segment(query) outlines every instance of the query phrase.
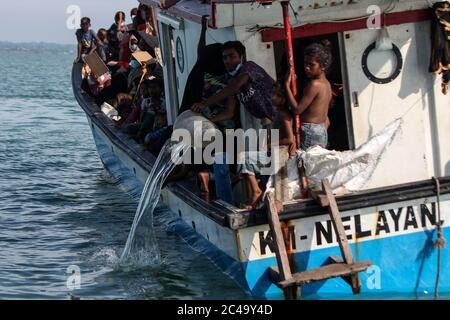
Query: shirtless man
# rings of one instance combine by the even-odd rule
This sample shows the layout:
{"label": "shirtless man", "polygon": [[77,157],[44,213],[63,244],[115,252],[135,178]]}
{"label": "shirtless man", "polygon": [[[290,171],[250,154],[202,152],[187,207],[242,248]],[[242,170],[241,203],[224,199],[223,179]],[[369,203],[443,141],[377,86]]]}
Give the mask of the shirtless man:
{"label": "shirtless man", "polygon": [[328,113],[328,109],[332,99],[332,91],[331,86],[326,77],[326,70],[330,67],[332,59],[331,53],[321,44],[314,43],[305,49],[305,65],[304,63],[305,72],[310,81],[304,89],[301,101],[297,102],[292,91],[293,75],[289,74],[285,83],[288,100],[294,113],[301,116],[301,149],[305,150],[316,145],[326,148],[328,141],[327,129],[329,125]]}

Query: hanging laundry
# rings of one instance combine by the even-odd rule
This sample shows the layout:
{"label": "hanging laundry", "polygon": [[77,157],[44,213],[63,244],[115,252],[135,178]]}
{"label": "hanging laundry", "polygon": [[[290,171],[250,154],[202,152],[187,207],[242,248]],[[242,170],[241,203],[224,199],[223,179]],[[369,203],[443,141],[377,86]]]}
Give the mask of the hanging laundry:
{"label": "hanging laundry", "polygon": [[432,8],[434,12],[434,17],[432,20],[431,30],[432,46],[431,60],[430,67],[430,72],[437,74],[442,74],[442,92],[447,95],[450,76],[450,49],[449,45],[450,35],[450,3],[447,1],[442,1],[434,4]]}

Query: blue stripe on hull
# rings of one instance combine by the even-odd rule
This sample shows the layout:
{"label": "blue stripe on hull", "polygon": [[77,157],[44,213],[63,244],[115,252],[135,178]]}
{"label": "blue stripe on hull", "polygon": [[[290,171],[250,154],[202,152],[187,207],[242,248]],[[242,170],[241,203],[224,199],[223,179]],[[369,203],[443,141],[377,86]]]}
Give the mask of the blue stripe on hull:
{"label": "blue stripe on hull", "polygon": [[[369,294],[387,293],[392,294],[407,294],[423,296],[426,292],[433,295],[437,270],[437,249],[433,247],[436,236],[436,230],[415,233],[350,244],[356,261],[371,260],[374,266],[365,271],[360,273],[362,285],[361,293],[365,297]],[[281,297],[281,291],[268,280],[267,268],[271,266],[277,266],[275,257],[266,259],[252,261],[244,265],[247,280],[253,295],[271,298],[277,298]],[[309,284],[302,287],[302,297],[307,295],[339,298],[344,298],[352,294],[351,288],[342,278],[336,278]],[[328,257],[333,255],[342,256],[338,246],[331,248],[322,249],[294,254],[294,260],[300,271],[315,268],[328,263]],[[450,292],[450,277],[448,248],[443,248],[441,257],[440,292],[446,293]],[[450,228],[444,228],[444,236],[450,240]]]}

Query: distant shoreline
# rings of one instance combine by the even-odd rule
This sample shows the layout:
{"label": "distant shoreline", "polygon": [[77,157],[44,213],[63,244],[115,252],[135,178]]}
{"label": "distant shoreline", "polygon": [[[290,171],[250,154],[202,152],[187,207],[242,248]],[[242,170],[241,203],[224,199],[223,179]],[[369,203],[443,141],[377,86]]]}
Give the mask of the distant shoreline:
{"label": "distant shoreline", "polygon": [[15,52],[75,52],[76,48],[75,44],[59,44],[55,43],[35,42],[16,43],[7,41],[0,41],[0,51]]}

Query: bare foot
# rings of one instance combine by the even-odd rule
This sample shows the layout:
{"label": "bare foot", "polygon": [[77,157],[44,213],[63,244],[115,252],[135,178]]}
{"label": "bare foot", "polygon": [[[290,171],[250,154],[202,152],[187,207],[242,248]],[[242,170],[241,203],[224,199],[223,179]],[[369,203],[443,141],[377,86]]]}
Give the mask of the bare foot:
{"label": "bare foot", "polygon": [[278,214],[279,213],[281,212],[285,210],[284,209],[283,203],[279,202],[280,201],[275,201],[275,206]]}
{"label": "bare foot", "polygon": [[201,182],[201,186],[200,189],[203,194],[208,193],[209,195],[209,172],[199,172],[199,174],[198,175]]}
{"label": "bare foot", "polygon": [[258,205],[263,195],[262,189],[261,191],[260,189],[258,190],[253,191],[253,194],[250,200],[249,204],[247,208],[250,209],[255,209]]}
{"label": "bare foot", "polygon": [[201,198],[205,201],[209,203],[210,201],[211,203],[211,197],[209,192],[202,192],[201,194]]}

